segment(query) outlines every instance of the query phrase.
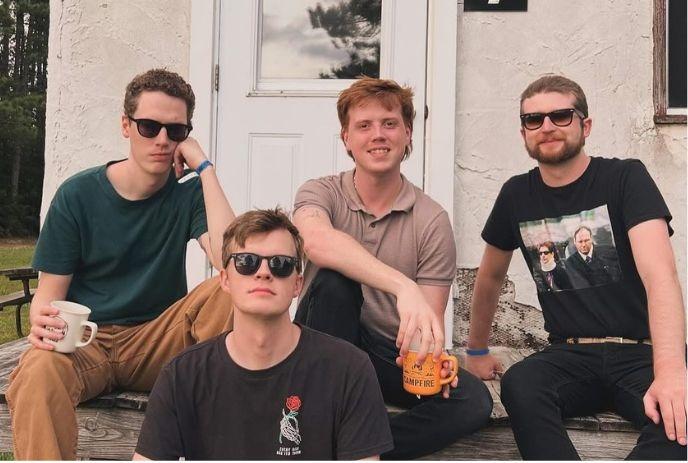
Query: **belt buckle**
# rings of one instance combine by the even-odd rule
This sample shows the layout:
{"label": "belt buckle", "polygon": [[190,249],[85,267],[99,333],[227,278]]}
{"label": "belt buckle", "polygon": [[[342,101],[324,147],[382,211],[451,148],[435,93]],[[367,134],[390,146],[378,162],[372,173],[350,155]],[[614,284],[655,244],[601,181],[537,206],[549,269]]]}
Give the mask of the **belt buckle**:
{"label": "belt buckle", "polygon": [[606,342],[609,342],[623,344],[624,342],[624,338],[622,337],[607,337],[605,338]]}

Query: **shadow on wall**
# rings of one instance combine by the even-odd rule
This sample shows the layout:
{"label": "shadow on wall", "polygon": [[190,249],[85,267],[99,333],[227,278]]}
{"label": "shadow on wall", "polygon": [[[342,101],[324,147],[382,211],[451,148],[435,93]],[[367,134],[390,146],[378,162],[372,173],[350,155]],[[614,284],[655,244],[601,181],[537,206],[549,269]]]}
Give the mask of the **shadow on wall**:
{"label": "shadow on wall", "polygon": [[[507,277],[500,291],[498,306],[493,323],[489,345],[494,346],[505,346],[516,348],[540,349],[547,344],[547,334],[544,329],[544,322],[541,311],[534,307],[515,302],[515,285]],[[459,297],[454,297],[454,322],[453,339],[454,347],[464,347],[467,340],[470,323],[470,304],[478,268],[465,269],[460,267],[456,272],[454,295]]]}

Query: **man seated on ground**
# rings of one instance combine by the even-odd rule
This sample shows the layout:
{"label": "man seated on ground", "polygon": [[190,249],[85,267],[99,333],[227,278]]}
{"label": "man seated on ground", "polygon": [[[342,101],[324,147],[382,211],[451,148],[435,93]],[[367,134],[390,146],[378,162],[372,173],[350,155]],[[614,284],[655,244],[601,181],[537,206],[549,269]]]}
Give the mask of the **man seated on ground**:
{"label": "man seated on ground", "polygon": [[499,294],[514,249],[520,248],[532,272],[536,267],[527,248],[542,235],[569,236],[576,229],[578,238],[591,236],[593,230],[606,237],[611,231],[611,249],[621,268],[620,277],[606,283],[538,293],[551,345],[512,366],[501,380],[501,396],[523,459],[572,460],[580,459],[563,425],[563,418],[613,409],[642,431],[629,459],[686,459],[686,381],[684,308],[669,237],[671,216],[658,189],[640,161],[588,157],[583,148],[592,126],[584,93],[578,84],[562,76],[548,75],[530,84],[521,96],[521,131],[527,151],[539,166],[525,174],[513,177],[503,186],[482,234],[487,243],[478,274],[472,301],[467,368],[484,379],[492,379],[502,367],[486,348]]}
{"label": "man seated on ground", "polygon": [[[296,320],[315,329],[349,341],[367,352],[375,368],[385,401],[409,409],[389,420],[395,445],[392,452],[382,455],[382,459],[411,459],[432,453],[487,424],[492,408],[490,393],[480,380],[462,369],[455,381],[434,397],[417,397],[403,390],[399,355],[405,356],[413,339],[420,332],[419,364],[430,350],[437,361],[444,346],[443,317],[456,269],[456,254],[452,228],[447,213],[434,201],[401,174],[401,162],[410,155],[414,113],[411,90],[389,80],[362,78],[341,93],[337,104],[342,140],[355,165],[354,170],[306,182],[295,195],[294,220],[304,238],[308,262],[305,273],[305,291],[296,314]],[[443,367],[445,377],[450,373]]]}
{"label": "man seated on ground", "polygon": [[[121,123],[122,135],[130,141],[128,158],[83,171],[66,180],[57,190],[40,233],[32,266],[42,273],[30,310],[30,348],[24,353],[12,374],[6,396],[11,414],[15,457],[19,459],[76,459],[77,438],[76,404],[118,387],[145,392],[151,388],[163,364],[188,345],[215,336],[230,326],[231,299],[219,289],[219,278],[206,281],[186,297],[185,258],[188,240],[197,239],[213,266],[220,268],[223,231],[235,217],[211,165],[197,142],[189,137],[195,99],[192,89],[178,74],[155,68],[135,77],[127,86]],[[66,299],[91,308],[91,318],[99,327],[95,341],[71,354],[55,353],[45,339],[60,340],[64,323],[49,303]],[[181,176],[184,163],[200,176],[181,183],[174,177]]]}
{"label": "man seated on ground", "polygon": [[256,210],[240,215],[224,233],[222,289],[230,295],[235,305],[233,330],[186,350],[164,368],[151,393],[134,458],[211,460],[216,459],[276,459],[287,458],[315,460],[376,458],[393,447],[383,400],[370,361],[364,353],[345,342],[291,322],[288,309],[293,298],[299,295],[303,280],[301,274],[303,243],[298,230],[280,210]]}

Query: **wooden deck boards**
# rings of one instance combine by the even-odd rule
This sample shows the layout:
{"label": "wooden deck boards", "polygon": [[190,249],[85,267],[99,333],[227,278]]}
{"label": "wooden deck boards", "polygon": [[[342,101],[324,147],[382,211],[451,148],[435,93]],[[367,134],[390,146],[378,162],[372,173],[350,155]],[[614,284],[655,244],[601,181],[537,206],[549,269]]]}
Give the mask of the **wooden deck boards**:
{"label": "wooden deck boards", "polygon": [[[79,430],[78,454],[80,458],[99,459],[130,459],[142,424],[148,396],[144,393],[126,392],[114,392],[81,404],[77,409],[77,418]],[[569,434],[583,459],[624,459],[634,445],[638,434],[628,423],[613,413],[602,413],[595,416],[575,418],[566,421]],[[441,459],[462,460],[491,460],[520,459],[508,422],[508,418],[499,398],[500,382],[496,381],[485,381],[494,401],[492,416],[492,425],[426,458],[433,460]],[[5,399],[8,378],[20,355],[28,347],[25,338],[0,346],[0,452],[12,451],[10,419]],[[530,354],[532,350],[498,347],[493,350],[507,368],[517,361]],[[389,407],[390,414],[399,413],[401,409]]]}

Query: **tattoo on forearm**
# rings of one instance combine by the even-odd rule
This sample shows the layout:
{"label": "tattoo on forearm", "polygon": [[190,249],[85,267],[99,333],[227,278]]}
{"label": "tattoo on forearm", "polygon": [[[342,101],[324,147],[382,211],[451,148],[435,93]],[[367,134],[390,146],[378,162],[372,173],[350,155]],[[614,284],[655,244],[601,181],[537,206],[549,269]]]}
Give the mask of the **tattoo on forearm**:
{"label": "tattoo on forearm", "polygon": [[321,216],[320,211],[319,209],[315,208],[309,208],[304,211],[304,217],[307,218],[317,218]]}

